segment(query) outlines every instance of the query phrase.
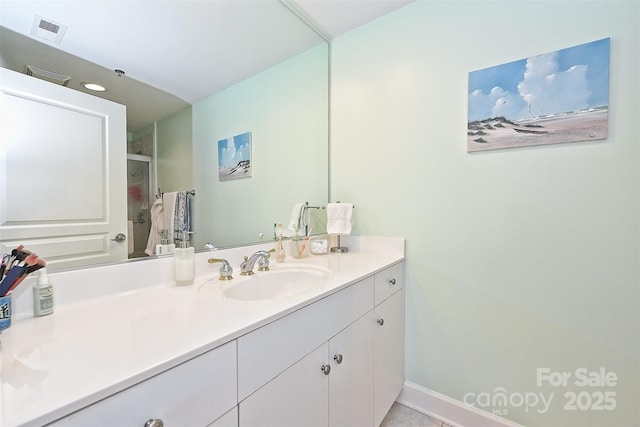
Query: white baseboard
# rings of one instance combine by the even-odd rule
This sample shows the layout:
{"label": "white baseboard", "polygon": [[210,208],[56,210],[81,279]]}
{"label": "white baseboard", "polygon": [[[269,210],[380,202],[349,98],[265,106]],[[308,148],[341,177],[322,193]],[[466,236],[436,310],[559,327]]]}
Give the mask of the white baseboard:
{"label": "white baseboard", "polygon": [[447,424],[453,427],[524,427],[519,424],[510,421],[480,409],[467,405],[460,401],[413,383],[406,381],[397,401],[401,404]]}

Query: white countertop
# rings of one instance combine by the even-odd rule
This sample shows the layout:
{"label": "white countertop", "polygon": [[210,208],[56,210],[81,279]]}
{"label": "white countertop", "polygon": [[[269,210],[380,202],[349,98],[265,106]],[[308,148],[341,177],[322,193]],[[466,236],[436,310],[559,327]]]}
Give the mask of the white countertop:
{"label": "white countertop", "polygon": [[[261,301],[239,301],[226,298],[222,292],[223,288],[234,285],[234,281],[224,282],[216,280],[219,266],[198,272],[194,285],[178,287],[169,279],[164,283],[113,293],[56,306],[53,315],[36,318],[24,314],[15,318],[11,327],[0,336],[0,426],[9,426],[46,424],[157,374],[240,336],[404,259],[404,239],[364,238],[366,243],[354,243],[350,253],[313,256],[298,260],[288,257],[286,262],[318,265],[331,269],[333,274],[328,283],[301,294]],[[219,251],[197,256],[197,263],[206,263],[206,255],[221,257],[237,254],[237,250],[229,252]],[[136,269],[153,268],[153,260],[142,263]],[[234,277],[239,278],[239,267],[228,256],[234,268]],[[239,249],[251,253],[256,247]],[[63,284],[54,282],[57,291]],[[98,267],[90,273],[101,274]]]}

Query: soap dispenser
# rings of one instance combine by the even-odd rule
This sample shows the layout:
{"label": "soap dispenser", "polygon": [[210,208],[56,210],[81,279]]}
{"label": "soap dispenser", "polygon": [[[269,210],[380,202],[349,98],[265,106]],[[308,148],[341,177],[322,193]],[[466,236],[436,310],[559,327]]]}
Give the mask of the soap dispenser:
{"label": "soap dispenser", "polygon": [[169,244],[169,234],[168,230],[164,229],[161,232],[161,243],[156,245],[156,249],[155,254],[159,256],[160,255],[164,255],[174,253],[175,247],[174,243]]}
{"label": "soap dispenser", "polygon": [[175,283],[178,285],[188,285],[193,283],[195,272],[195,249],[189,246],[189,235],[193,233],[185,231],[181,233],[181,239],[178,244],[178,246],[174,251],[175,277]]}

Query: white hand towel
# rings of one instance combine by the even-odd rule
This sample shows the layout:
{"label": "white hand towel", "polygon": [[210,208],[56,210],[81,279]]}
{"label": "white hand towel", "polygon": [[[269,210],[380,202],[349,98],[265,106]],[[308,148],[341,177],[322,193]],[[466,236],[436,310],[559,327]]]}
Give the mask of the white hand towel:
{"label": "white hand towel", "polygon": [[335,234],[350,235],[352,228],[351,220],[353,209],[353,204],[349,203],[329,203],[326,208],[327,214],[327,234]]}
{"label": "white hand towel", "polygon": [[297,231],[305,224],[302,224],[303,220],[301,217],[303,209],[304,204],[300,203],[294,205],[291,212],[291,216],[288,227],[288,230],[293,231]]}

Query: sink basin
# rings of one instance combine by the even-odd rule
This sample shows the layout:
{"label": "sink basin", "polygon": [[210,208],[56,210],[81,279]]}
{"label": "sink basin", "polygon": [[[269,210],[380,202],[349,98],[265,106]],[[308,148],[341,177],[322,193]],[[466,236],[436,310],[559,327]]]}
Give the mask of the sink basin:
{"label": "sink basin", "polygon": [[240,276],[239,280],[223,291],[224,295],[228,298],[239,300],[262,300],[285,297],[301,293],[320,286],[327,282],[331,276],[331,270],[319,266],[304,264],[271,264],[270,271],[262,272],[257,271],[253,276]]}

